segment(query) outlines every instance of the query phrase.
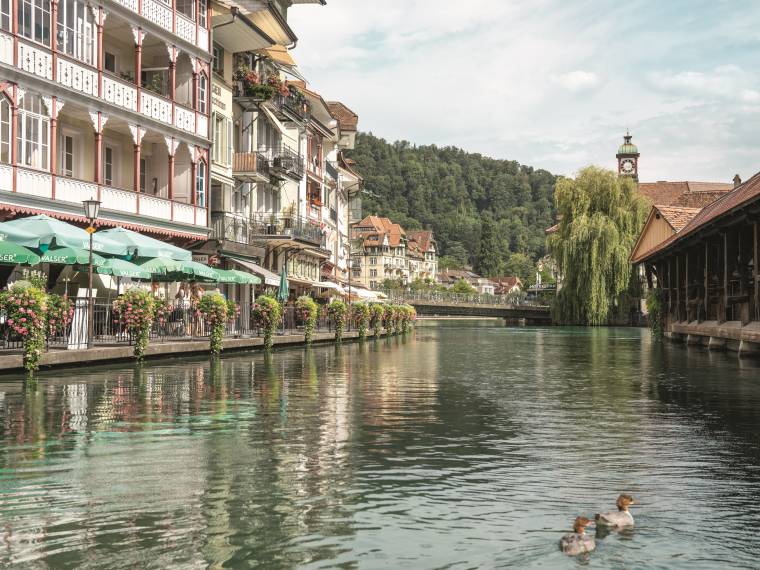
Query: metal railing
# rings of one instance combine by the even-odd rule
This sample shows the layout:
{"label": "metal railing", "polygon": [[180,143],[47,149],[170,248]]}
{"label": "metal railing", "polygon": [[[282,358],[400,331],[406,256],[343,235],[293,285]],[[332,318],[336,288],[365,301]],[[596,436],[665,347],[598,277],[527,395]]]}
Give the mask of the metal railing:
{"label": "metal railing", "polygon": [[[149,335],[149,342],[177,342],[207,339],[210,335],[211,329],[202,316],[188,300],[174,300],[165,313],[155,319]],[[94,303],[93,320],[93,342],[95,346],[134,345],[134,339],[121,323],[112,300],[96,299]],[[75,299],[74,304],[74,317],[64,329],[47,335],[46,343],[47,349],[83,349],[87,347],[87,319],[88,303],[86,299]],[[238,303],[238,312],[228,320],[225,329],[225,338],[248,338],[263,337],[263,331],[254,320],[251,302]],[[300,335],[304,333],[304,323],[300,312],[292,305],[287,305],[283,308],[281,321],[277,329],[277,335]],[[0,350],[20,350],[23,346],[21,338],[13,333],[4,318],[0,317]],[[334,331],[334,326],[326,311],[326,307],[322,306],[316,324],[316,332],[328,333]],[[352,325],[347,318],[346,330],[352,330]]]}
{"label": "metal railing", "polygon": [[297,97],[291,94],[285,95],[278,93],[272,97],[271,102],[275,109],[281,113],[287,113],[303,121],[310,113],[310,104],[303,98]]}
{"label": "metal railing", "polygon": [[387,295],[390,302],[423,302],[442,305],[449,304],[499,305],[530,306],[540,308],[548,308],[548,306],[534,301],[530,301],[519,295],[462,294],[449,292],[408,291],[389,290],[383,292]]}
{"label": "metal railing", "polygon": [[308,242],[317,245],[321,245],[323,241],[323,234],[321,228],[316,224],[303,217],[289,214],[256,214],[251,219],[251,233],[259,238],[263,236],[288,236]]}
{"label": "metal railing", "polygon": [[246,176],[259,175],[264,178],[269,178],[270,174],[270,167],[269,160],[266,155],[260,152],[243,152],[241,153],[235,153],[233,157],[233,175]]}
{"label": "metal railing", "polygon": [[266,152],[272,156],[271,163],[269,169],[270,175],[275,176],[288,176],[300,181],[305,176],[305,162],[303,157],[288,147],[282,146]]}

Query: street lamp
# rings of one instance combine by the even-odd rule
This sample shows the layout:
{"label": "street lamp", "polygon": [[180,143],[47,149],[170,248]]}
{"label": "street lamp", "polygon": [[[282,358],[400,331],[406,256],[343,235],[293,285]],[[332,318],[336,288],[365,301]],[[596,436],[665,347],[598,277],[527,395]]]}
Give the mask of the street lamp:
{"label": "street lamp", "polygon": [[92,291],[93,281],[93,235],[95,231],[94,224],[98,217],[101,202],[91,198],[91,199],[83,201],[84,211],[89,224],[86,230],[89,234],[89,252],[88,275],[88,302],[87,325],[88,336],[87,339],[87,349],[93,348],[94,344],[94,340],[93,336],[94,330],[94,299]]}

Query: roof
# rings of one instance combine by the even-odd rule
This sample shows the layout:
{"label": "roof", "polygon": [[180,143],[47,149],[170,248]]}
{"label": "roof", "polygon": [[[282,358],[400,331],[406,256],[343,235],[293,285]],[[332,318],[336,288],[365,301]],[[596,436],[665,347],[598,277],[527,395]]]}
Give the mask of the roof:
{"label": "roof", "polygon": [[638,148],[632,142],[632,135],[627,131],[625,136],[624,134],[624,142],[618,149],[617,155],[638,155],[639,153]]}
{"label": "roof", "polygon": [[[705,201],[712,202],[716,193],[720,194],[728,192],[733,189],[734,185],[730,183],[684,181],[679,182],[659,181],[648,183],[638,183],[639,192],[653,205],[674,205],[677,201],[681,205],[692,207],[699,207]],[[698,195],[682,199],[682,196],[687,193]]]}
{"label": "roof", "polygon": [[666,206],[653,206],[676,232],[681,231],[699,212],[701,208],[693,208]]}
{"label": "roof", "polygon": [[413,243],[418,247],[421,252],[425,252],[430,251],[434,243],[432,230],[419,230],[417,231],[411,231],[407,233],[407,238],[410,245]]}
{"label": "roof", "polygon": [[651,250],[639,261],[643,261],[652,257],[675,243],[683,240],[709,223],[716,221],[731,214],[733,210],[760,199],[760,172],[747,181],[729,192],[725,193],[718,199],[702,209],[685,225],[681,231],[675,234],[656,247]]}
{"label": "roof", "polygon": [[494,283],[497,290],[502,291],[508,291],[516,287],[522,287],[522,282],[520,278],[516,276],[505,276],[503,277],[491,277],[490,281]]}
{"label": "roof", "polygon": [[344,104],[337,101],[328,101],[327,105],[331,113],[337,120],[342,131],[357,131],[358,127],[358,115],[355,113]]}
{"label": "roof", "polygon": [[371,233],[361,232],[360,235],[365,239],[365,245],[375,245],[383,241],[383,237],[387,235],[390,247],[397,247],[402,245],[402,238],[406,238],[406,233],[400,225],[392,222],[389,218],[374,216],[367,216],[354,227],[360,230],[370,229]]}

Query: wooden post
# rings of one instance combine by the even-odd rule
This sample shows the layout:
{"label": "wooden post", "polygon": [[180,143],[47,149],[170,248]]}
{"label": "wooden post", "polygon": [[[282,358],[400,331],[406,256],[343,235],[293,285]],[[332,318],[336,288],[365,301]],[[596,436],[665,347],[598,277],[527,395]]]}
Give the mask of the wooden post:
{"label": "wooden post", "polygon": [[690,298],[689,291],[689,254],[688,249],[685,254],[685,285],[684,289],[685,303],[685,318],[688,323],[690,319],[689,310],[689,302]]}
{"label": "wooden post", "polygon": [[51,176],[51,195],[52,199],[56,199],[56,185],[57,163],[57,142],[58,130],[57,107],[57,97],[52,97],[52,109],[50,109],[50,141],[49,145],[50,153],[50,159],[49,163]]}
{"label": "wooden post", "polygon": [[142,69],[142,42],[144,34],[141,28],[133,28],[133,32],[135,43],[135,80],[136,94],[137,112],[141,114],[141,101],[142,81],[141,77]]}
{"label": "wooden post", "polygon": [[681,289],[680,284],[680,256],[676,253],[676,299],[677,303],[676,310],[676,322],[680,322],[681,320],[680,290]]}
{"label": "wooden post", "polygon": [[719,316],[719,322],[726,322],[728,295],[728,239],[727,232],[723,232],[723,274],[723,310],[722,315]]}
{"label": "wooden post", "polygon": [[755,307],[754,316],[755,320],[760,320],[760,272],[758,268],[759,255],[758,254],[758,223],[756,220],[753,224],[753,242],[754,246],[753,251],[753,275],[754,291]]}
{"label": "wooden post", "polygon": [[672,318],[672,277],[671,279],[672,271],[672,267],[671,258],[669,257],[667,262],[668,270],[668,277],[667,281],[668,285],[668,314],[669,318]]}
{"label": "wooden post", "polygon": [[704,283],[704,314],[705,320],[709,320],[709,303],[708,299],[709,277],[709,240],[706,240],[705,244],[705,248]]}
{"label": "wooden post", "polygon": [[94,142],[95,149],[94,150],[94,182],[99,185],[102,184],[102,138],[101,115],[98,111],[97,116],[97,124],[95,125]]}

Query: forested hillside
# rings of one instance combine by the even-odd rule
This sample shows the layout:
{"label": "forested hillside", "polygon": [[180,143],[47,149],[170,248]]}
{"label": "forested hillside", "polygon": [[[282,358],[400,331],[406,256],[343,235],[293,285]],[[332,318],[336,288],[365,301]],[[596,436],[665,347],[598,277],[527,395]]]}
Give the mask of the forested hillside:
{"label": "forested hillside", "polygon": [[348,154],[357,162],[357,170],[364,176],[366,192],[363,197],[363,213],[387,216],[408,230],[426,228],[433,229],[442,255],[448,258],[444,263],[469,264],[482,274],[491,276],[508,272],[525,274],[525,255],[534,261],[545,254],[545,229],[553,224],[553,193],[555,176],[544,170],[536,170],[513,161],[493,159],[452,147],[414,146],[405,141],[390,143],[371,134],[361,134],[357,137],[356,148]]}

